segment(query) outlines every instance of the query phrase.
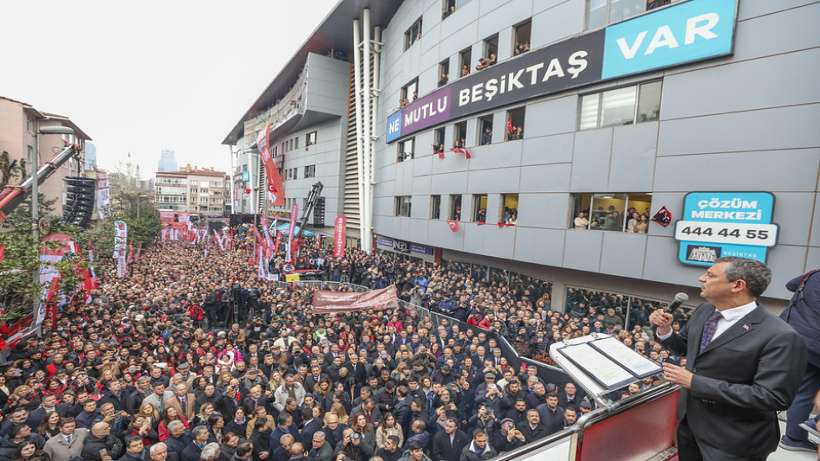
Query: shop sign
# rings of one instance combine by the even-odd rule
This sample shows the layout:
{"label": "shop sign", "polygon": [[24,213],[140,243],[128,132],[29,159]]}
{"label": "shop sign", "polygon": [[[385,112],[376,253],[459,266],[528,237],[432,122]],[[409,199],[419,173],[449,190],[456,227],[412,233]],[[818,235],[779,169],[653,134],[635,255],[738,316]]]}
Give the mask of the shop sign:
{"label": "shop sign", "polygon": [[766,261],[768,248],[775,246],[779,229],[777,224],[772,223],[775,196],[769,192],[691,192],[684,197],[683,218],[675,223],[675,238],[679,243],[678,259],[682,264],[701,266],[710,266],[717,258],[731,256]]}
{"label": "shop sign", "polygon": [[737,0],[688,0],[579,36],[530,52],[471,74],[416,100],[387,117],[386,138],[388,143],[426,128],[468,115],[567,90],[629,75],[642,73],[731,54],[736,20]]}
{"label": "shop sign", "polygon": [[377,236],[376,240],[377,246],[383,249],[390,250],[405,254],[409,254],[413,253],[423,255],[432,256],[434,253],[433,248],[427,246],[382,236]]}

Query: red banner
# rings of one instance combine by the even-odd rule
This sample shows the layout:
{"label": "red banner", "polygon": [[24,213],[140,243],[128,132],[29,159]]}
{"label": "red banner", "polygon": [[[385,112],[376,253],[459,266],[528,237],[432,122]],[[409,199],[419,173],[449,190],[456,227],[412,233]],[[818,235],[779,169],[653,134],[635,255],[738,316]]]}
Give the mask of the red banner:
{"label": "red banner", "polygon": [[346,216],[342,215],[337,217],[336,219],[334,231],[334,247],[333,256],[337,258],[345,257],[346,233]]}
{"label": "red banner", "polygon": [[453,232],[457,232],[459,228],[459,222],[455,220],[448,220],[448,225],[451,231]]}
{"label": "red banner", "polygon": [[395,285],[390,286],[382,289],[369,291],[363,293],[330,291],[318,290],[314,292],[312,303],[314,313],[325,313],[348,312],[370,309],[374,309],[378,310],[398,308],[398,299]]}
{"label": "red banner", "polygon": [[269,145],[271,126],[269,122],[259,134],[257,138],[257,147],[260,153],[264,165],[268,183],[268,190],[270,198],[273,202],[274,206],[280,207],[285,205],[284,185],[283,180],[279,172],[274,163],[270,153]]}

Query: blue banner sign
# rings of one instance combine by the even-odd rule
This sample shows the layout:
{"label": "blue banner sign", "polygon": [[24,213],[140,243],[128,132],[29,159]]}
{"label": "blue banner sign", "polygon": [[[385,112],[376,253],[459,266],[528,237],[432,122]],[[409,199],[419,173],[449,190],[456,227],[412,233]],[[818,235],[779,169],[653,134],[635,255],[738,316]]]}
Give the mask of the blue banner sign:
{"label": "blue banner sign", "polygon": [[772,222],[775,197],[769,192],[692,192],[685,195],[682,220],[676,222],[675,238],[679,243],[678,259],[682,264],[701,266],[711,266],[717,258],[731,256],[766,261],[768,249],[776,244],[779,227]]}
{"label": "blue banner sign", "polygon": [[456,80],[412,102],[386,118],[386,141],[390,143],[415,132],[475,113],[616,78],[732,54],[736,19],[737,0],[689,0],[679,2],[609,26],[541,48],[536,49]]}

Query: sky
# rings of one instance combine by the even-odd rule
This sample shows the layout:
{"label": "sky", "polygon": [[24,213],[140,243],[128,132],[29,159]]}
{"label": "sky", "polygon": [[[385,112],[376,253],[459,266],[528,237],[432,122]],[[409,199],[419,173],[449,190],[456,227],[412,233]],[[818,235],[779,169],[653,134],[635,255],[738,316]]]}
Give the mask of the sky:
{"label": "sky", "polygon": [[128,2],[105,0],[3,0],[0,9],[3,24],[0,30],[0,96],[26,102],[43,111],[67,115],[95,141],[98,167],[115,172],[129,154],[139,165],[143,179],[154,176],[162,148],[175,150],[177,162],[228,171],[230,164],[228,147],[220,144],[227,134],[337,2],[337,0],[233,0],[229,1],[151,0]]}

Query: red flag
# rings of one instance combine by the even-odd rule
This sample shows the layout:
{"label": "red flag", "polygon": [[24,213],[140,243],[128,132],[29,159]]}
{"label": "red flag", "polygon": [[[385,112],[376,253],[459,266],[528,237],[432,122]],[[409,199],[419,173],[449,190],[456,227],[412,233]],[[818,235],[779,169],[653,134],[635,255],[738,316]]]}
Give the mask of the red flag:
{"label": "red flag", "polygon": [[5,247],[2,245],[0,245],[0,264],[4,259],[4,251]]}
{"label": "red flag", "polygon": [[270,123],[267,123],[264,129],[259,134],[257,138],[257,146],[263,161],[268,182],[268,190],[270,198],[273,202],[274,206],[280,207],[285,205],[284,186],[283,180],[272,159],[269,148],[269,143],[271,127]]}
{"label": "red flag", "polygon": [[471,153],[468,149],[461,147],[453,147],[451,150],[452,152],[460,154],[464,154],[466,159],[468,159],[468,160],[472,158],[472,154]]}
{"label": "red flag", "polygon": [[276,232],[275,230],[276,236],[274,246],[274,254],[276,254],[279,250],[281,243],[282,237],[282,233],[277,230]]}
{"label": "red flag", "polygon": [[454,220],[448,220],[448,225],[451,231],[453,232],[457,232],[459,228],[459,224],[458,221]]}
{"label": "red flag", "polygon": [[345,255],[346,233],[346,216],[342,215],[337,217],[334,230],[334,247],[333,256],[337,258],[344,257]]}
{"label": "red flag", "polygon": [[445,156],[443,146],[441,145],[435,145],[434,143],[433,148],[433,154],[437,156],[438,156],[439,159],[444,159]]}

